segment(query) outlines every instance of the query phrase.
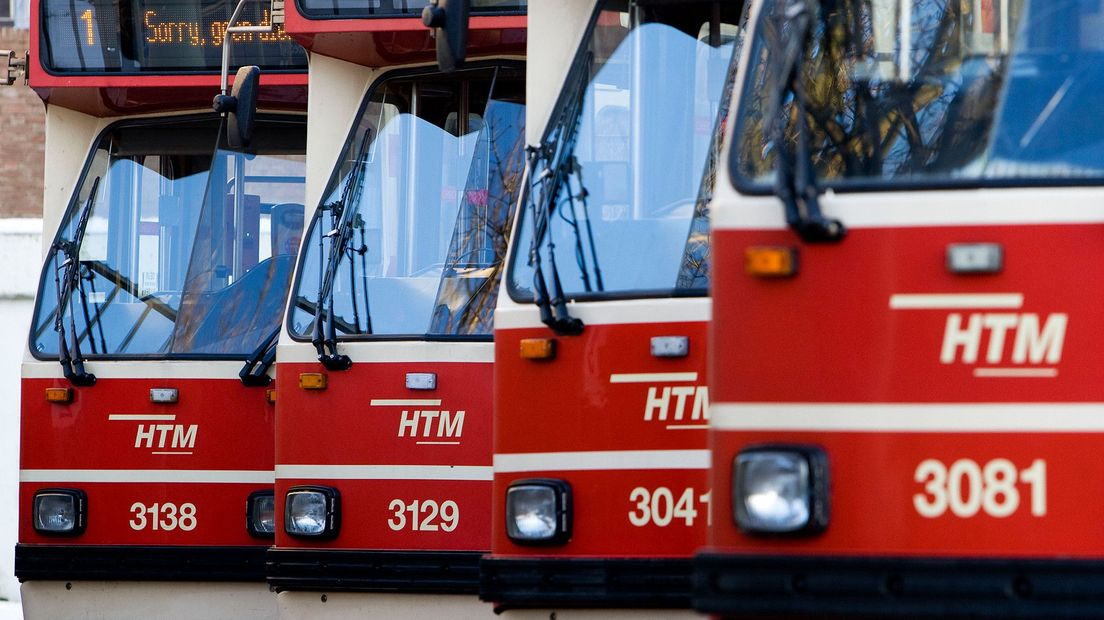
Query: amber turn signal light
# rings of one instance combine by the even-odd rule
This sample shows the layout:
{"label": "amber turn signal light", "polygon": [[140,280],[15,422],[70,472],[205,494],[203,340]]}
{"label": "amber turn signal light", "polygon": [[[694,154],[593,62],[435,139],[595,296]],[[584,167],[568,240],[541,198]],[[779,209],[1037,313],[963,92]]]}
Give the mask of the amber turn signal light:
{"label": "amber turn signal light", "polygon": [[64,387],[46,388],[45,393],[47,402],[62,404],[66,404],[71,402],[73,398],[73,392],[72,388]]}
{"label": "amber turn signal light", "polygon": [[308,390],[324,390],[327,386],[327,376],[322,373],[301,373],[299,376],[299,385],[301,389]]}
{"label": "amber turn signal light", "polygon": [[275,404],[277,397],[275,389],[266,389],[266,398],[267,402],[271,404]]}
{"label": "amber turn signal light", "polygon": [[520,340],[520,355],[521,359],[542,360],[554,359],[556,352],[556,343],[555,339],[543,338],[530,338]]}
{"label": "amber turn signal light", "polygon": [[797,273],[797,248],[780,246],[753,246],[747,248],[745,252],[745,272],[753,277],[770,278],[791,277]]}

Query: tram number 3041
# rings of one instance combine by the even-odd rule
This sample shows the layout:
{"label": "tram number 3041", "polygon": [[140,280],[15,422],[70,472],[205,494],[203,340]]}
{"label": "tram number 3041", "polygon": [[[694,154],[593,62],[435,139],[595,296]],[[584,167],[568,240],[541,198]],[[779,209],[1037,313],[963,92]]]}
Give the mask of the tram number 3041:
{"label": "tram number 3041", "polygon": [[914,476],[915,482],[923,485],[923,491],[913,495],[913,505],[920,516],[936,519],[949,513],[960,518],[970,518],[982,513],[991,517],[1004,518],[1013,515],[1025,502],[1021,501],[1021,489],[1027,493],[1031,516],[1044,517],[1047,510],[1046,461],[1037,458],[1026,468],[1020,469],[1008,459],[998,458],[982,464],[970,459],[959,459],[948,465],[936,459],[926,459],[917,466]]}
{"label": "tram number 3041", "polygon": [[640,527],[651,525],[666,527],[673,523],[679,523],[692,528],[699,514],[699,506],[706,518],[707,524],[711,524],[711,513],[710,509],[711,491],[699,494],[692,488],[686,488],[680,492],[664,487],[650,489],[643,487],[635,487],[630,494],[629,501],[634,504],[634,509],[628,512],[628,519],[633,526]]}

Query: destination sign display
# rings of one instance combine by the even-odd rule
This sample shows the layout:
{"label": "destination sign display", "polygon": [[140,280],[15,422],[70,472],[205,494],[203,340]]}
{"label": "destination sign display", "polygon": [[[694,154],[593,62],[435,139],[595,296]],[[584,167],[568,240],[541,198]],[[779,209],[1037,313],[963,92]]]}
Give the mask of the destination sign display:
{"label": "destination sign display", "polygon": [[[313,18],[378,17],[416,17],[421,15],[423,9],[430,4],[430,0],[296,0],[302,13]],[[526,14],[527,0],[471,0],[470,12],[471,16],[500,15],[522,15]]]}
{"label": "destination sign display", "polygon": [[[227,24],[234,7],[232,0],[42,0],[43,38],[43,61],[48,70],[60,73],[151,73],[216,72],[220,71],[222,48]],[[242,65],[257,65],[268,71],[301,71],[306,69],[306,52],[279,26],[273,33],[232,33],[230,61],[231,71]],[[250,26],[266,26],[272,22],[268,2],[259,1],[247,3],[237,25]]]}

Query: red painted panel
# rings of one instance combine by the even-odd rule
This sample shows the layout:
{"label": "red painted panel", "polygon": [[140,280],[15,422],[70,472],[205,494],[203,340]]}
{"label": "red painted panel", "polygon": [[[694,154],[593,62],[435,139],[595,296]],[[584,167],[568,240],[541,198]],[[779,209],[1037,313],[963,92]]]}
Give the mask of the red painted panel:
{"label": "red painted panel", "polygon": [[[252,484],[53,483],[20,483],[20,500],[19,541],[25,544],[100,545],[171,545],[212,546],[271,545],[271,539],[261,539],[250,536],[246,529],[246,502],[250,493],[265,489],[266,485]],[[31,521],[32,501],[35,490],[52,487],[81,488],[88,495],[88,518],[86,531],[78,537],[43,536],[34,532]],[[154,529],[153,509],[157,511],[157,529]],[[194,515],[194,522],[187,520],[186,515]]]}
{"label": "red painted panel", "polygon": [[[856,555],[1051,557],[1104,558],[1104,538],[1096,534],[1104,521],[1104,506],[1096,500],[1096,491],[1104,482],[1104,462],[1098,457],[1100,437],[1092,434],[980,433],[727,433],[715,433],[713,486],[716,497],[712,542],[715,547],[739,552]],[[813,538],[758,538],[741,535],[732,522],[731,485],[732,458],[742,446],[766,442],[790,442],[820,445],[828,455],[831,473],[830,525],[824,533]],[[1007,459],[1017,472],[1013,491],[971,492],[966,471],[973,466],[959,466],[959,498],[937,516],[925,517],[913,506],[917,494],[926,505],[938,500],[925,489],[929,476],[914,481],[919,464],[933,458],[949,469],[960,459],[970,459],[982,472],[983,488],[992,486],[985,482],[985,466],[997,459]],[[1023,472],[1039,460],[1046,462],[1045,503],[1033,502],[1032,493],[1039,486],[1025,481]],[[1017,508],[1006,516],[999,516],[1012,505]],[[997,509],[995,515],[986,509],[986,503]],[[1044,515],[1031,514],[1044,506]]]}
{"label": "red painted panel", "polygon": [[[319,391],[302,390],[297,384],[300,372],[326,372],[318,363],[285,363],[279,366],[276,449],[280,465],[480,467],[491,468],[491,364],[483,362],[355,362],[347,372],[327,372],[327,389]],[[341,493],[343,522],[340,536],[325,546],[350,549],[485,550],[490,547],[490,480],[456,481],[397,479],[372,480],[358,479],[331,480],[323,476],[316,479],[283,479],[277,484],[282,516],[282,499],[288,487],[298,484],[320,484],[336,487]],[[396,498],[407,502],[432,500],[440,504],[447,500],[456,501],[460,514],[459,524],[452,532],[415,530],[409,524],[394,530],[387,525],[394,513],[388,508]],[[410,373],[437,373],[437,389],[430,391],[406,389],[405,374]],[[278,546],[316,547],[318,543],[287,537],[279,526]],[[409,405],[381,403],[385,400],[440,400],[440,405]],[[423,519],[430,513],[419,510]]]}
{"label": "red painted panel", "polygon": [[[244,516],[245,501],[250,492],[272,487],[268,484],[111,482],[65,482],[66,476],[80,476],[89,470],[117,470],[124,476],[145,470],[165,471],[202,470],[272,472],[275,410],[266,400],[264,389],[246,388],[236,379],[123,379],[101,378],[94,387],[74,388],[75,398],[71,404],[57,405],[46,402],[44,394],[47,387],[69,387],[65,379],[22,379],[21,470],[62,470],[57,481],[21,482],[20,541],[25,543],[106,544],[186,544],[216,545],[267,544],[246,535]],[[34,534],[29,521],[33,491],[53,486],[83,489],[88,494],[89,518],[87,533],[74,539],[43,538]],[[134,503],[195,504],[198,523],[194,530],[152,528],[152,524],[137,531],[128,525],[133,517],[130,511]],[[180,401],[174,405],[149,403],[150,388],[178,388]],[[175,419],[121,419],[117,416],[170,416]]]}
{"label": "red painted panel", "polygon": [[[47,403],[44,395],[46,387],[68,387],[65,379],[23,379],[20,460],[22,469],[196,469],[271,470],[273,461],[274,408],[267,403],[264,388],[245,388],[236,377],[232,379],[118,379],[102,378],[92,387],[74,388],[75,398],[68,406]],[[180,401],[175,404],[150,403],[150,388],[178,388]],[[185,427],[180,433],[187,433],[191,424],[196,426],[193,447],[173,446],[177,426]],[[109,420],[110,415],[176,415],[173,421]],[[173,426],[165,429],[152,429],[154,425]],[[180,452],[159,455],[154,452]]]}
{"label": "red painted panel", "polygon": [[[552,557],[687,557],[706,542],[711,496],[709,492],[707,470],[659,470],[554,471],[496,475],[493,514],[493,553],[499,558]],[[568,481],[572,489],[574,522],[572,539],[562,546],[517,546],[507,538],[505,530],[505,490],[514,479],[550,477]],[[661,487],[670,490],[670,496],[660,491]]]}
{"label": "red painted panel", "polygon": [[[495,455],[534,454],[556,452],[647,450],[705,450],[707,439],[704,414],[694,415],[695,398],[703,409],[709,398],[706,389],[706,324],[698,321],[655,324],[588,325],[581,336],[556,338],[556,359],[548,361],[532,361],[519,358],[520,339],[552,337],[545,328],[500,330],[496,331]],[[500,556],[657,557],[688,556],[705,541],[708,503],[707,469],[618,470],[616,455],[610,455],[608,471],[540,471],[496,474],[493,553]],[[513,479],[549,476],[570,482],[575,500],[573,538],[563,547],[523,547],[512,544],[505,536],[503,520],[505,491]],[[647,520],[636,506],[644,495],[631,496],[638,487],[650,497],[664,487],[677,502],[685,493],[698,517],[668,519],[665,492],[658,501],[662,526]],[[652,336],[689,336],[688,358],[656,358],[649,353]],[[612,383],[611,375],[697,372],[696,382],[645,381]],[[645,525],[633,525],[629,513],[634,512]],[[660,401],[667,404],[666,420],[662,418]]]}
{"label": "red painted panel", "polygon": [[[332,540],[320,541],[290,537],[279,526],[276,545],[283,548],[308,548],[434,551],[484,551],[489,550],[491,531],[490,481],[280,479],[276,485],[278,513],[282,518],[286,493],[290,487],[303,484],[335,487],[340,491],[342,522],[338,536]],[[447,502],[453,502],[455,507],[445,507]]]}
{"label": "red painted panel", "polygon": [[[1104,226],[1079,224],[878,229],[853,229],[841,244],[801,245],[800,274],[785,280],[753,279],[742,272],[744,248],[764,244],[800,245],[791,231],[717,231],[715,236],[713,399],[719,403],[875,403],[1055,403],[1102,402],[1099,379],[1104,369],[1098,346],[1104,339],[1104,326],[1098,318],[1104,292],[1085,284],[1101,280],[1104,263],[1094,258]],[[960,556],[1101,557],[1104,547],[1094,535],[1104,517],[1090,494],[1104,479],[1104,467],[1095,456],[1098,433],[941,432],[761,432],[713,431],[714,545],[721,550],[743,553]],[[733,525],[730,494],[732,459],[744,445],[779,442],[820,445],[828,454],[831,471],[831,519],[828,531],[816,537],[784,540],[743,536]],[[906,294],[998,294],[1022,294],[1022,308],[892,308],[890,296]],[[947,245],[974,242],[1001,243],[1006,265],[1000,274],[954,275],[945,266]],[[916,506],[936,501],[921,482],[931,479],[919,466],[923,462],[948,471],[948,506],[927,517]],[[1037,355],[1016,345],[1023,334],[1065,319],[1061,348],[1038,347]],[[1045,515],[1028,479],[1038,461],[1046,464]],[[1012,489],[986,480],[1007,460],[1018,478]],[[977,321],[976,337],[965,337],[970,321]],[[975,489],[970,482],[979,471],[983,480]],[[1017,509],[1005,513],[1014,494]],[[965,354],[976,347],[976,360]]]}
{"label": "red painted panel", "polygon": [[[716,266],[713,342],[724,343],[715,359],[714,402],[1073,402],[1102,400],[1098,382],[1104,371],[1098,345],[1104,340],[1104,323],[1096,318],[1104,302],[1104,289],[1079,284],[1104,279],[1104,261],[1088,259],[1084,249],[1098,247],[1104,225],[1030,226],[852,230],[839,245],[801,246],[800,274],[789,280],[756,280],[742,273],[744,248],[759,244],[797,244],[791,231],[763,232],[718,231],[715,235]],[[972,314],[1036,314],[1041,326],[1055,313],[1069,316],[1059,362],[1052,364],[1017,363],[1014,359],[1014,332],[1008,331],[994,361],[987,361],[991,337],[986,328],[975,363],[963,363],[960,348],[953,363],[941,363],[940,357],[947,321],[951,313],[961,314],[964,327]],[[889,308],[891,294],[1023,293],[1023,308],[1012,310],[906,310]],[[983,241],[1003,244],[1007,265],[1001,274],[965,276],[950,274],[944,266],[947,244]],[[1056,368],[1057,377],[1044,379],[981,378],[973,372],[982,367]]]}

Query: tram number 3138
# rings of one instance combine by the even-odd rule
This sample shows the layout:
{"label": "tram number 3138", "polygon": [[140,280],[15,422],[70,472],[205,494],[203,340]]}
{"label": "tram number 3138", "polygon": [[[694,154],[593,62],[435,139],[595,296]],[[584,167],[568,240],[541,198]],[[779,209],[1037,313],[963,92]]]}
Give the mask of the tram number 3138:
{"label": "tram number 3138", "polygon": [[197,527],[196,506],[191,503],[183,503],[178,506],[172,502],[155,503],[148,506],[141,502],[135,502],[130,508],[132,517],[129,523],[132,530],[140,531],[149,528],[155,531],[172,531],[178,529],[185,531],[192,531]]}
{"label": "tram number 3138", "polygon": [[1025,502],[1021,501],[1021,489],[1026,492],[1031,516],[1044,517],[1047,512],[1046,461],[1035,459],[1028,468],[1020,469],[1008,459],[998,458],[982,464],[970,459],[959,459],[948,465],[936,459],[926,459],[917,466],[914,476],[915,482],[923,485],[923,491],[913,495],[913,505],[920,516],[936,519],[949,513],[960,518],[970,518],[982,513],[991,517],[1004,518],[1013,515]]}

